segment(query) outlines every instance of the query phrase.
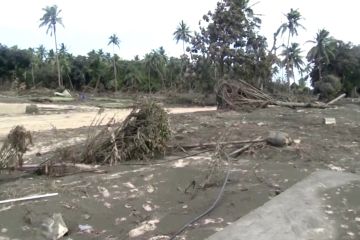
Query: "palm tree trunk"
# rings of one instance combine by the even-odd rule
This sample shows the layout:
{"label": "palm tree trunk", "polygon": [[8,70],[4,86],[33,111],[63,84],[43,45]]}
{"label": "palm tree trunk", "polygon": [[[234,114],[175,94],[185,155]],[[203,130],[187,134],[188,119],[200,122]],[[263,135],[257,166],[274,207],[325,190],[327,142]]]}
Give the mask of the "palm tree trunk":
{"label": "palm tree trunk", "polygon": [[98,92],[98,88],[100,81],[101,77],[99,76],[97,79],[94,91],[97,93]]}
{"label": "palm tree trunk", "polygon": [[185,41],[183,39],[183,55],[185,55]]}
{"label": "palm tree trunk", "polygon": [[31,64],[31,72],[33,85],[35,88],[35,83],[34,70],[34,66],[35,65]]}
{"label": "palm tree trunk", "polygon": [[150,95],[151,92],[150,79],[150,68],[148,71],[148,89]]}
{"label": "palm tree trunk", "polygon": [[321,65],[320,60],[318,64],[319,76],[319,81],[322,81],[322,74],[321,69]]}
{"label": "palm tree trunk", "polygon": [[288,89],[290,93],[290,83],[289,68],[289,49],[290,39],[291,33],[289,29],[288,39],[287,48],[287,54],[286,59],[287,57],[286,68],[287,79],[288,85]]}
{"label": "palm tree trunk", "polygon": [[114,75],[114,79],[115,91],[116,93],[118,89],[116,88],[118,88],[117,83],[117,72],[115,59],[114,48],[114,43],[113,45],[113,59]]}
{"label": "palm tree trunk", "polygon": [[69,80],[69,85],[70,83],[71,90],[74,90],[74,87],[72,81],[68,72],[67,71],[67,76]]}
{"label": "palm tree trunk", "polygon": [[55,48],[56,52],[55,50],[56,60],[57,67],[58,77],[58,81],[59,87],[62,87],[61,77],[60,68],[59,60],[58,56],[57,41],[56,32],[56,28],[54,24],[53,28],[54,32],[55,46]]}

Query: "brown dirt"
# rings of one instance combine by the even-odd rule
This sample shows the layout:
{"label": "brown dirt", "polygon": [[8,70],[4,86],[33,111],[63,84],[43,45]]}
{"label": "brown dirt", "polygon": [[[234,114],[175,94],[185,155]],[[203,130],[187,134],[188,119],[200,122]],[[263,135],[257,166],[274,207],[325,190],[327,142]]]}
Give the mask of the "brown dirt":
{"label": "brown dirt", "polygon": [[[69,239],[166,239],[184,224],[207,209],[215,199],[225,172],[219,172],[217,184],[204,189],[196,189],[187,194],[182,191],[194,180],[198,184],[202,182],[207,174],[212,152],[201,154],[195,157],[170,161],[185,154],[176,151],[150,165],[118,165],[114,167],[99,167],[109,171],[105,174],[80,174],[58,178],[52,178],[16,173],[0,175],[0,199],[12,198],[47,192],[58,192],[59,196],[41,200],[12,204],[0,205],[0,235],[20,239],[35,239],[33,234],[35,226],[24,221],[24,216],[29,212],[39,216],[61,213],[70,230]],[[332,109],[292,109],[276,107],[258,110],[251,113],[211,111],[198,113],[187,113],[171,115],[171,126],[174,133],[172,144],[185,144],[214,141],[225,135],[227,140],[240,140],[253,139],[260,136],[266,137],[270,130],[284,131],[294,139],[300,140],[299,144],[283,148],[264,146],[250,150],[232,162],[230,179],[227,184],[224,195],[218,206],[213,212],[185,231],[180,239],[195,240],[202,239],[225,227],[266,202],[279,193],[318,169],[329,169],[360,174],[360,152],[359,148],[360,124],[360,105],[356,103],[343,103]],[[81,121],[81,125],[72,125],[73,129],[60,129],[39,128],[34,134],[34,150],[26,155],[28,162],[38,162],[51,156],[55,143],[59,146],[73,143],[85,138],[88,129],[84,127],[87,123],[84,118],[78,117],[76,121]],[[78,224],[90,224],[95,231],[89,233],[80,233]],[[337,122],[335,126],[323,125],[323,117],[335,117]],[[141,226],[145,229],[145,223],[152,227],[140,234]],[[22,123],[27,123],[33,116],[26,118],[20,118]],[[81,113],[68,114],[71,119]],[[108,189],[109,195],[104,194],[103,188]],[[57,123],[61,124],[67,117],[62,118]],[[43,156],[36,156],[35,152],[41,152]],[[16,117],[2,122],[15,121]],[[40,126],[38,121],[31,126]]]}

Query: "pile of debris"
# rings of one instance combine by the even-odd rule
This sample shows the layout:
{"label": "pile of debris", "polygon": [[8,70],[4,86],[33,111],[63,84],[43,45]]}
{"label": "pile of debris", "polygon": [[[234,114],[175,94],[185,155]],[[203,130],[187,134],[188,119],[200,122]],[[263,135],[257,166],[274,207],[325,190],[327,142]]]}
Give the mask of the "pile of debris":
{"label": "pile of debris", "polygon": [[242,80],[237,81],[223,81],[219,86],[217,92],[217,103],[218,109],[223,109],[240,110],[251,111],[258,108],[263,108],[269,105],[275,105],[293,108],[299,107],[308,108],[326,108],[333,103],[346,96],[343,94],[328,103],[314,102],[302,103],[304,102],[293,102],[279,101],[268,95],[259,89]]}
{"label": "pile of debris", "polygon": [[236,82],[234,81],[225,81],[221,83],[218,89],[217,94],[217,104],[219,109],[227,109],[238,110],[239,108],[243,110],[251,110],[255,108],[261,108],[266,107],[270,103],[275,101],[272,98],[260,90],[245,82],[245,81],[240,80]]}
{"label": "pile of debris", "polygon": [[0,150],[0,169],[6,169],[18,167],[22,167],[23,163],[23,157],[24,153],[28,150],[28,146],[33,144],[32,141],[32,136],[30,132],[26,130],[23,126],[18,125],[11,130],[6,139],[3,145]]}
{"label": "pile of debris", "polygon": [[98,133],[88,138],[79,159],[81,163],[91,164],[96,163],[113,165],[119,162],[135,160],[147,160],[157,155],[165,152],[167,142],[171,135],[167,112],[160,106],[152,102],[136,105],[129,115],[121,124],[118,123],[108,124]]}

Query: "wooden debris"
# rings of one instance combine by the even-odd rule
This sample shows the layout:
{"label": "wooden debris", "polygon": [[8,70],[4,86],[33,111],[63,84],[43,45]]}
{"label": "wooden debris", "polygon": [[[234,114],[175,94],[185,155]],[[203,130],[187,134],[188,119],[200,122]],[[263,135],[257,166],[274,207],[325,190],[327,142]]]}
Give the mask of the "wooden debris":
{"label": "wooden debris", "polygon": [[55,196],[59,195],[57,194],[59,193],[47,193],[49,194],[34,195],[25,197],[10,199],[0,201],[0,204],[16,202],[20,201],[33,200],[37,199],[50,197]]}
{"label": "wooden debris", "polygon": [[[215,147],[218,145],[224,146],[225,145],[237,145],[253,143],[259,143],[264,142],[267,140],[265,139],[258,138],[254,140],[239,140],[235,141],[219,142],[213,142],[201,143],[185,145],[181,145],[181,146],[183,149],[200,148]],[[172,146],[174,147],[169,147],[171,148],[175,148],[179,146]]]}
{"label": "wooden debris", "polygon": [[18,125],[11,130],[7,136],[3,145],[0,150],[0,169],[6,169],[8,168],[22,166],[23,162],[23,157],[24,153],[28,150],[28,146],[33,144],[32,140],[32,136],[30,132],[26,130],[23,126]]}
{"label": "wooden debris", "polygon": [[331,101],[327,103],[313,102],[303,103],[305,102],[289,102],[279,101],[273,98],[262,91],[249,84],[241,80],[237,81],[226,81],[222,82],[218,88],[217,93],[217,101],[218,109],[223,109],[242,110],[249,111],[253,110],[257,108],[263,108],[269,105],[274,105],[293,108],[328,108],[332,104],[333,104],[347,95],[343,94]]}
{"label": "wooden debris", "polygon": [[331,105],[335,103],[346,96],[346,94],[341,94],[341,95],[332,100],[327,103],[329,105]]}

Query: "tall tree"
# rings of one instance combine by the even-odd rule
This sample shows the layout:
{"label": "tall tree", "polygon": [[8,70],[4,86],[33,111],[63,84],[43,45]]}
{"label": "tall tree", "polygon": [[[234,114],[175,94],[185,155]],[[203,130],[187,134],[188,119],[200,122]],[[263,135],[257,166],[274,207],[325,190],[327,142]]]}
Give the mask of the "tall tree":
{"label": "tall tree", "polygon": [[[306,29],[299,22],[302,18],[301,13],[297,10],[295,10],[291,8],[289,13],[286,14],[287,22],[282,24],[277,31],[274,36],[274,42],[277,36],[280,32],[282,36],[285,32],[288,32],[288,35],[287,44],[285,48],[285,52],[291,53],[287,50],[290,48],[290,38],[294,36],[294,35],[298,36],[298,28],[301,28]],[[287,79],[290,90],[290,77],[287,73]],[[285,56],[285,59],[289,60],[291,59],[289,56]],[[286,62],[285,66],[289,66],[291,64]]]}
{"label": "tall tree", "polygon": [[295,34],[297,37],[298,33],[298,28],[306,29],[305,28],[305,27],[298,22],[302,19],[301,13],[297,10],[295,10],[291,8],[289,13],[285,15],[287,19],[287,22],[282,24],[279,28],[277,32],[274,34],[278,35],[280,32],[282,36],[285,32],[288,32],[287,47],[289,47],[290,43],[290,38],[294,36]]}
{"label": "tall tree", "polygon": [[183,53],[185,56],[185,42],[187,42],[189,41],[191,37],[190,30],[186,23],[182,20],[179,24],[176,30],[173,34],[175,39],[177,43],[181,40],[183,45]]}
{"label": "tall tree", "polygon": [[117,72],[116,65],[115,50],[115,46],[117,46],[119,48],[120,41],[116,34],[110,35],[108,45],[110,45],[111,44],[113,48],[113,63],[114,75],[114,79],[115,91],[117,91]]}
{"label": "tall tree", "polygon": [[219,2],[214,12],[209,12],[203,16],[203,20],[209,25],[200,28],[200,32],[195,34],[191,41],[192,45],[192,56],[195,61],[208,58],[216,67],[214,75],[216,79],[223,78],[225,74],[235,78],[241,76],[242,79],[249,81],[256,79],[264,79],[269,77],[263,75],[263,71],[258,68],[265,65],[266,51],[266,43],[265,38],[259,35],[258,32],[262,20],[255,14],[249,4],[249,0],[224,0]]}
{"label": "tall tree", "polygon": [[307,59],[309,62],[314,64],[314,69],[315,67],[318,71],[318,80],[321,81],[322,79],[322,74],[323,66],[329,63],[331,58],[334,57],[334,45],[332,44],[333,40],[330,36],[330,34],[327,30],[323,29],[321,29],[316,35],[315,40],[308,41],[316,45],[310,49],[310,50],[307,55]]}
{"label": "tall tree", "polygon": [[46,34],[50,31],[50,36],[54,35],[55,45],[55,50],[56,60],[58,75],[58,84],[60,88],[63,84],[61,80],[60,65],[58,55],[57,43],[56,30],[56,26],[58,23],[63,26],[62,19],[59,15],[60,15],[61,11],[62,10],[58,9],[57,5],[52,5],[54,6],[48,6],[44,8],[43,7],[44,14],[41,19],[40,18],[41,24],[38,26],[41,27],[46,26],[47,28]]}
{"label": "tall tree", "polygon": [[283,61],[284,67],[285,65],[286,73],[288,78],[293,78],[295,81],[294,76],[294,68],[301,72],[304,69],[302,68],[304,64],[303,59],[301,55],[301,50],[298,43],[292,43],[289,48],[284,49],[281,55],[285,57]]}

